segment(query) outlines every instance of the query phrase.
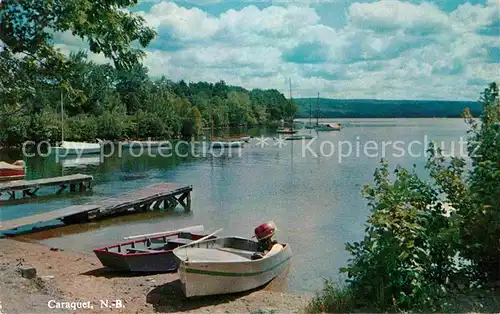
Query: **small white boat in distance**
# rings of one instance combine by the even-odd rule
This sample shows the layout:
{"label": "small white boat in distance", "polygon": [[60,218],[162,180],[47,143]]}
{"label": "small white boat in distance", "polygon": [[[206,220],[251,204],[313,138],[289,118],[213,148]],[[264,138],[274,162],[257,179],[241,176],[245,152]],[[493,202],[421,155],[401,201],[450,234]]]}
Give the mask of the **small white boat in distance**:
{"label": "small white boat in distance", "polygon": [[63,141],[59,147],[54,147],[60,156],[73,155],[93,154],[97,154],[101,153],[101,144],[97,143],[79,142]]}
{"label": "small white boat in distance", "polygon": [[225,294],[235,293],[250,290],[265,285],[280,274],[290,264],[292,255],[289,244],[282,244],[282,249],[276,252],[272,252],[259,259],[251,259],[255,253],[264,253],[259,251],[259,244],[253,240],[237,237],[225,237],[200,242],[175,249],[174,253],[180,261],[178,272],[182,285],[183,291],[186,297]]}

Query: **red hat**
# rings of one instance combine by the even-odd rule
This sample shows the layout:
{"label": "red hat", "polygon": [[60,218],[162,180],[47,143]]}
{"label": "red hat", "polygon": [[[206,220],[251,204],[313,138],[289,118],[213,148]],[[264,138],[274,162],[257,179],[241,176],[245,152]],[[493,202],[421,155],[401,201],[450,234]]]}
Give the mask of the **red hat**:
{"label": "red hat", "polygon": [[255,237],[260,241],[261,240],[266,239],[274,235],[274,234],[277,229],[274,223],[274,222],[271,221],[266,223],[262,224],[255,228],[254,233],[255,233]]}

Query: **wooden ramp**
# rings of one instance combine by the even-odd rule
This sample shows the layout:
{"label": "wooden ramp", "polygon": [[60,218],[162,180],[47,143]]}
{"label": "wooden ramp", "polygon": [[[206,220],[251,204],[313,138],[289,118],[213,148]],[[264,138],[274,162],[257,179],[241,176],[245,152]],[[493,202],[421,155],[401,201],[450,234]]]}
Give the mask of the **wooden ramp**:
{"label": "wooden ramp", "polygon": [[132,211],[140,212],[152,210],[156,210],[162,208],[167,209],[175,207],[179,204],[183,206],[186,210],[190,210],[191,202],[190,192],[192,191],[192,186],[167,183],[163,183],[148,186],[113,197],[95,201],[80,205],[76,205],[40,214],[7,221],[0,221],[0,230],[4,231],[17,229],[38,223],[46,222],[56,220],[60,220],[67,223],[76,223]]}
{"label": "wooden ramp", "polygon": [[30,225],[35,223],[39,223],[51,221],[59,219],[63,220],[67,217],[69,217],[80,214],[89,214],[93,211],[97,211],[99,208],[95,205],[76,205],[61,209],[34,215],[20,218],[15,220],[3,221],[0,222],[0,230],[10,230],[17,229],[21,227]]}
{"label": "wooden ramp", "polygon": [[72,175],[30,180],[20,180],[0,183],[0,196],[4,193],[8,194],[10,199],[16,199],[16,191],[22,191],[22,197],[31,196],[36,196],[37,191],[42,187],[47,186],[58,186],[59,188],[56,193],[60,193],[69,187],[71,192],[75,192],[77,189],[82,192],[91,188],[91,183],[93,179],[92,175],[77,174]]}

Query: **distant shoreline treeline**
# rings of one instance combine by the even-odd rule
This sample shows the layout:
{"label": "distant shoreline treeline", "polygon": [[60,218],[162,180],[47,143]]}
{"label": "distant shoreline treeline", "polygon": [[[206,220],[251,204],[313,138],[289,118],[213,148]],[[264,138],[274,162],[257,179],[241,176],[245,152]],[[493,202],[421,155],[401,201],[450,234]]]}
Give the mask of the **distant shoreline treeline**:
{"label": "distant shoreline treeline", "polygon": [[[460,117],[464,109],[468,108],[473,116],[479,116],[482,111],[482,107],[479,102],[465,101],[437,101],[427,100],[423,101],[417,100],[394,100],[348,99],[348,100],[319,98],[319,105],[320,109],[318,114],[320,118],[429,118],[436,117],[451,118]],[[299,106],[298,118],[309,118],[311,106],[312,117],[316,117],[317,98],[299,98],[294,100]]]}

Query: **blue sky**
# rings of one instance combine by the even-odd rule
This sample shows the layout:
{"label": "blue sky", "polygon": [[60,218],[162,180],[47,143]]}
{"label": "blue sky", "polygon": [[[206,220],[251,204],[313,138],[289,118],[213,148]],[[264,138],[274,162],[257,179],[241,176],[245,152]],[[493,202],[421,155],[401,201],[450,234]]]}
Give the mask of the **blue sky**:
{"label": "blue sky", "polygon": [[[500,0],[467,1],[444,0],[436,1],[392,1],[284,0],[273,1],[259,0],[173,0],[165,1],[140,0],[139,4],[130,10],[144,17],[147,23],[157,31],[158,35],[147,49],[147,56],[144,61],[152,76],[165,76],[173,80],[200,81],[216,81],[223,79],[229,84],[252,88],[275,88],[287,94],[287,77],[292,79],[294,97],[309,97],[320,93],[324,98],[430,99],[475,100],[488,82],[500,80]],[[60,48],[64,51],[78,49],[82,43],[67,34],[59,34]],[[97,62],[104,62],[103,56],[91,55]]]}

